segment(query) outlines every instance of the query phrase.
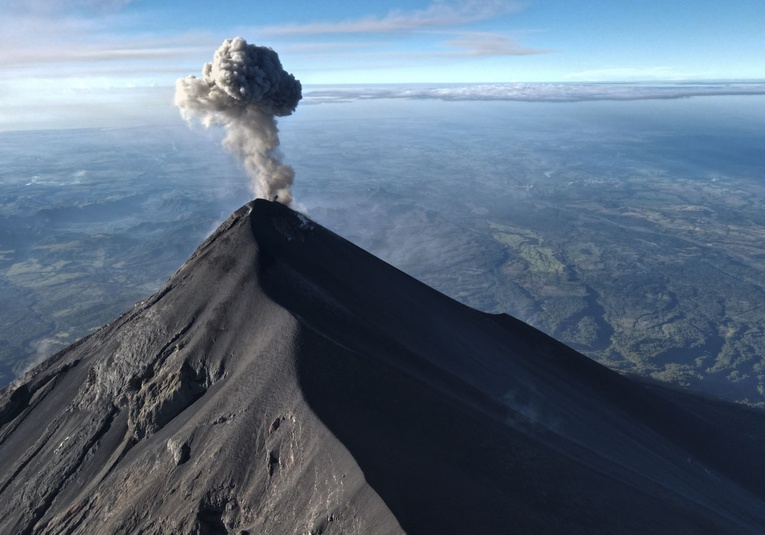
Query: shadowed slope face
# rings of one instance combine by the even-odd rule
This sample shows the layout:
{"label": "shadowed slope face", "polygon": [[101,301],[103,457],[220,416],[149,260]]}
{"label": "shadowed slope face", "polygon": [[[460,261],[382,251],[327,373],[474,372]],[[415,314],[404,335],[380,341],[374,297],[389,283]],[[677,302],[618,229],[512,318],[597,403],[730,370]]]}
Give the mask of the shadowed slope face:
{"label": "shadowed slope face", "polygon": [[[502,533],[539,530],[597,532],[758,532],[764,523],[765,472],[760,461],[765,420],[757,413],[689,397],[684,410],[676,405],[676,393],[659,389],[651,392],[508,316],[488,316],[464,307],[377,260],[324,229],[291,214],[277,205],[252,213],[253,232],[262,247],[260,276],[265,292],[287,309],[316,335],[297,359],[302,388],[312,406],[359,462],[372,486],[378,491],[408,532],[427,533],[432,531]],[[333,359],[316,357],[315,347],[333,345]]]}
{"label": "shadowed slope face", "polygon": [[655,388],[649,390],[615,374],[511,318],[481,314],[453,302],[279,204],[258,200],[237,211],[156,294],[110,325],[47,362],[4,391],[0,403],[0,532],[19,533],[402,533],[758,533],[765,522],[764,419],[757,413]]}

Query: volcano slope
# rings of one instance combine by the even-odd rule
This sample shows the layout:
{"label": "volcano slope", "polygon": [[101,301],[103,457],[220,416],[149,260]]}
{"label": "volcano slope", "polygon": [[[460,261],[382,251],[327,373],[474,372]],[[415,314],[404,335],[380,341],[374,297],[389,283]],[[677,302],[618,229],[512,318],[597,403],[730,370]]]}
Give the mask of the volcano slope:
{"label": "volcano slope", "polygon": [[280,204],[257,200],[236,211],[156,294],[115,321],[37,367],[4,390],[0,397],[0,533],[356,534],[693,533],[762,533],[765,526],[765,419],[761,413],[622,377],[511,317],[485,315],[454,302]]}

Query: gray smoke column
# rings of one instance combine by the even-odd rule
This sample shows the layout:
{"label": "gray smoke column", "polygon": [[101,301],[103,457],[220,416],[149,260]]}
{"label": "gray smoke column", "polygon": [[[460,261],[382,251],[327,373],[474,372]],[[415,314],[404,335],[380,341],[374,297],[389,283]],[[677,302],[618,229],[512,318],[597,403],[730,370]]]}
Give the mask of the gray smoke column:
{"label": "gray smoke column", "polygon": [[213,62],[204,65],[201,78],[190,76],[176,80],[175,103],[186,122],[198,117],[205,126],[221,123],[228,132],[223,142],[242,162],[252,181],[254,196],[289,204],[292,200],[291,188],[294,178],[294,169],[280,161],[278,129],[275,117],[291,115],[303,95],[300,82],[284,70],[276,52],[269,48],[246,43],[243,38],[226,39],[215,53]]}

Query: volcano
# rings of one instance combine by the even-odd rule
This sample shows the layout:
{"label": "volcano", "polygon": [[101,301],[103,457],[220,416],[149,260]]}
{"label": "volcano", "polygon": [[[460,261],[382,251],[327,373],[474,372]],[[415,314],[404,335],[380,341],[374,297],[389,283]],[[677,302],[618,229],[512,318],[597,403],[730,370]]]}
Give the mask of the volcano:
{"label": "volcano", "polygon": [[765,417],[761,412],[621,376],[510,316],[480,313],[449,299],[281,204],[257,199],[238,210],[211,235],[156,295],[16,380],[0,393],[0,532],[19,534],[107,533],[178,534],[593,534],[755,534],[765,530]]}

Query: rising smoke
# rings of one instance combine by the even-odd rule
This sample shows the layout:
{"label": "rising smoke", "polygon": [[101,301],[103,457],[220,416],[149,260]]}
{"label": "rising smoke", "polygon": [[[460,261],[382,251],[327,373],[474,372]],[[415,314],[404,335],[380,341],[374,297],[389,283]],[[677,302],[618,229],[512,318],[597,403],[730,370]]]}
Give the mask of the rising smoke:
{"label": "rising smoke", "polygon": [[294,178],[294,168],[281,162],[276,116],[287,116],[293,112],[302,96],[300,82],[284,70],[276,52],[269,48],[249,44],[243,39],[239,37],[224,41],[215,53],[213,62],[204,65],[201,78],[190,76],[176,80],[175,102],[186,122],[198,117],[205,126],[219,124],[225,127],[227,134],[223,142],[242,162],[252,181],[253,194],[258,197],[290,204],[292,200],[291,188]]}

